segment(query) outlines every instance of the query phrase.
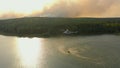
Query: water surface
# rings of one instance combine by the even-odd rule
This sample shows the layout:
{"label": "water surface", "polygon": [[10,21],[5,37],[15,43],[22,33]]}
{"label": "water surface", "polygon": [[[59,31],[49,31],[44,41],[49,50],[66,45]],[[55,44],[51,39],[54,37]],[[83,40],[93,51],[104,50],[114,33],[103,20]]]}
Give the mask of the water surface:
{"label": "water surface", "polygon": [[6,36],[2,36],[1,34],[0,39],[0,68],[120,68],[120,53],[119,55],[120,49],[120,36],[110,35],[105,35],[91,36],[87,36],[69,37],[64,37],[46,38],[35,38],[37,37],[31,38],[14,37]]}

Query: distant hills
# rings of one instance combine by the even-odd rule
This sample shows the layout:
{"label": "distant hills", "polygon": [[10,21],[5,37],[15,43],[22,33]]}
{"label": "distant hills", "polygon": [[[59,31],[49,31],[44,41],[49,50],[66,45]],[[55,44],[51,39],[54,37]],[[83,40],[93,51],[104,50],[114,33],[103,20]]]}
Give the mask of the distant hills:
{"label": "distant hills", "polygon": [[52,17],[54,18],[44,17],[27,17],[25,18],[20,18],[12,19],[0,20],[0,34],[14,36],[21,36],[25,37],[23,36],[32,37],[47,37],[54,36],[67,35],[71,35],[69,36],[73,35],[75,36],[78,35],[89,35],[106,34],[119,34],[120,32],[120,18],[56,18]]}

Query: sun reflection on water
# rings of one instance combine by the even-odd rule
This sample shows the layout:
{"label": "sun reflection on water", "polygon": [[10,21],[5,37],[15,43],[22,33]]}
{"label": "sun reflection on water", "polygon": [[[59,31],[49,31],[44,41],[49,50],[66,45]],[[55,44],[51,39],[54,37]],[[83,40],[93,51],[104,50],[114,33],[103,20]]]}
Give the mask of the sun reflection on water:
{"label": "sun reflection on water", "polygon": [[20,68],[37,68],[39,67],[38,63],[39,64],[38,60],[39,62],[39,58],[41,51],[41,46],[40,48],[42,41],[41,43],[41,39],[37,38],[31,38],[33,39],[27,38],[18,38],[17,41],[18,46],[17,44],[17,46],[18,54],[20,62]]}

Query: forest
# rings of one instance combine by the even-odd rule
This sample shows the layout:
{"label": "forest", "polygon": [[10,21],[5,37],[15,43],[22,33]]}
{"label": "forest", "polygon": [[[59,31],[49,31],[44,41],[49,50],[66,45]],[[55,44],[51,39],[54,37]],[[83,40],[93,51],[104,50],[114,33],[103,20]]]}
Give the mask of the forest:
{"label": "forest", "polygon": [[120,32],[120,18],[58,18],[50,17],[52,18],[48,17],[24,17],[26,18],[22,18],[8,19],[0,20],[0,34],[14,36],[24,36],[22,37],[26,36],[31,37],[35,36],[42,37],[56,36],[69,35],[75,35],[73,36],[80,35],[91,35],[108,34],[118,34],[119,36]]}

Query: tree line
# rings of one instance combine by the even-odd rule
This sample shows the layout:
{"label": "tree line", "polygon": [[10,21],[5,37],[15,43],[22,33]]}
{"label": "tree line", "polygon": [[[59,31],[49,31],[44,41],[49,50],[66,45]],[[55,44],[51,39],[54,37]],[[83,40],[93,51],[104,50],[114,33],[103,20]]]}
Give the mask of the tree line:
{"label": "tree line", "polygon": [[39,17],[41,18],[26,18],[14,19],[4,20],[0,20],[0,32],[1,34],[14,35],[23,36],[32,35],[47,36],[64,35],[63,31],[64,32],[66,29],[70,29],[69,30],[74,32],[76,31],[78,32],[72,35],[82,35],[99,34],[115,34],[120,33],[120,19],[118,18],[43,18]]}

